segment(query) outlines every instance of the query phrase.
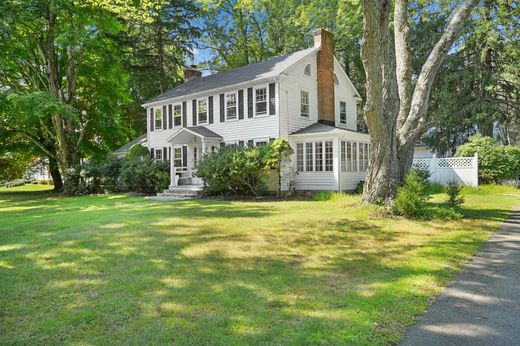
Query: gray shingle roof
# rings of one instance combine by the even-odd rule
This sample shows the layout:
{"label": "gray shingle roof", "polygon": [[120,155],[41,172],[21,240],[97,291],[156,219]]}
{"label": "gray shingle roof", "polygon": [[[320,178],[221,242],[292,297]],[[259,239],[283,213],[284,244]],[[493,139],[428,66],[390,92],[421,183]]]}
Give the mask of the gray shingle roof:
{"label": "gray shingle roof", "polygon": [[253,64],[247,65],[189,81],[169,90],[158,96],[146,101],[145,104],[151,103],[167,99],[179,97],[233,85],[254,80],[272,78],[278,75],[292,65],[312,52],[316,50],[316,47],[303,50],[266,60]]}
{"label": "gray shingle roof", "polygon": [[198,126],[194,127],[187,127],[185,128],[200,135],[201,136],[209,138],[213,138],[222,139],[222,137],[216,133],[210,130],[203,126]]}
{"label": "gray shingle roof", "polygon": [[346,129],[328,125],[321,123],[318,122],[296,131],[290,134],[293,135],[305,134],[320,133],[331,132],[337,130],[342,130],[352,132],[358,132],[348,129]]}

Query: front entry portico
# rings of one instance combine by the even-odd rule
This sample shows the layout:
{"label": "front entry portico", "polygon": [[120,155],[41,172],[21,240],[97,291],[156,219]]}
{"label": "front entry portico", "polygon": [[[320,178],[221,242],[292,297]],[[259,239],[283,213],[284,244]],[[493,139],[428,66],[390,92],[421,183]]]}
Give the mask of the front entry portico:
{"label": "front entry portico", "polygon": [[223,141],[222,137],[210,130],[202,126],[184,127],[180,129],[166,140],[171,145],[170,172],[170,189],[182,185],[202,185],[202,180],[195,175],[195,167],[202,156],[207,153],[213,152],[218,149]]}

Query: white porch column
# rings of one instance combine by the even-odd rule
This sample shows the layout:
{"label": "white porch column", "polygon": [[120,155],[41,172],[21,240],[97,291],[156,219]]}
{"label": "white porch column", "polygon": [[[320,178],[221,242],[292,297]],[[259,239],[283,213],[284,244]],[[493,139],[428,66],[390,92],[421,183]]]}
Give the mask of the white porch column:
{"label": "white porch column", "polygon": [[171,143],[171,148],[170,167],[170,184],[169,188],[171,189],[175,187],[176,187],[176,178],[174,160],[175,154],[174,150],[173,143]]}
{"label": "white porch column", "polygon": [[201,157],[202,159],[202,157],[206,152],[206,143],[204,138],[200,141],[202,142]]}

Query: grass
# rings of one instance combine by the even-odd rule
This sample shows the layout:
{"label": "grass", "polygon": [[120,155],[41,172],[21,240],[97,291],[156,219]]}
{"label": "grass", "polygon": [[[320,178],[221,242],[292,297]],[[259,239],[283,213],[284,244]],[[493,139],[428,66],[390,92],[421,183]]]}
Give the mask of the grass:
{"label": "grass", "polygon": [[[411,324],[507,215],[520,198],[503,194],[520,192],[512,188],[490,187],[465,191],[464,219],[456,221],[411,221],[399,218],[380,218],[374,208],[359,205],[359,197],[336,195],[310,200],[247,202],[205,200],[161,202],[119,195],[60,198],[45,190],[48,186],[31,185],[0,191],[0,344],[61,344],[84,345],[113,344],[190,344],[195,345],[278,344],[291,345],[314,344],[394,344],[402,337],[407,325]],[[445,197],[436,194],[433,201],[442,202]]]}

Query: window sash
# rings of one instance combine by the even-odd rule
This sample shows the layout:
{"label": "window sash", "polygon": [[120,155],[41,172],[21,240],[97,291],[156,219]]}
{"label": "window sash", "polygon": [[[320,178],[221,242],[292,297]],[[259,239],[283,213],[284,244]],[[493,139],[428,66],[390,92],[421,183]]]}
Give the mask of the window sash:
{"label": "window sash", "polygon": [[303,143],[297,143],[297,171],[299,172],[303,172],[304,170],[304,147]]}
{"label": "window sash", "polygon": [[162,128],[162,113],[161,109],[156,109],[154,115],[154,121],[155,119],[154,126],[155,130],[161,130]]}
{"label": "window sash", "polygon": [[208,113],[207,100],[200,100],[197,102],[198,116],[198,122],[201,123],[206,123],[208,118]]}
{"label": "window sash", "polygon": [[182,167],[183,163],[182,162],[182,148],[174,148],[174,166],[177,167]]}
{"label": "window sash", "polygon": [[306,153],[305,157],[306,165],[305,170],[309,172],[315,171],[314,170],[314,158],[313,154],[314,154],[313,148],[313,144],[312,142],[309,142],[305,143],[305,149]]}
{"label": "window sash", "polygon": [[329,172],[333,171],[333,142],[331,141],[325,141],[324,149],[325,153],[325,171]]}
{"label": "window sash", "polygon": [[301,101],[300,99],[301,107],[301,116],[308,117],[309,117],[309,92],[307,91],[303,91],[302,89],[301,94]]}
{"label": "window sash", "polygon": [[358,164],[357,160],[358,154],[357,156],[358,148],[357,142],[353,142],[352,145],[352,172],[357,172],[358,170]]}
{"label": "window sash", "polygon": [[182,108],[180,104],[175,106],[174,105],[173,110],[174,126],[181,126],[182,124]]}
{"label": "window sash", "polygon": [[261,88],[255,89],[255,115],[266,115],[267,113],[267,88],[263,87],[265,88]]}
{"label": "window sash", "polygon": [[318,172],[323,171],[323,142],[316,142],[314,143],[315,151],[315,171]]}
{"label": "window sash", "polygon": [[232,120],[237,118],[237,95],[235,94],[228,94],[227,93],[225,102],[226,108],[226,119],[228,120]]}
{"label": "window sash", "polygon": [[163,159],[163,153],[162,148],[159,148],[154,150],[155,158],[156,161],[162,161]]}
{"label": "window sash", "polygon": [[346,102],[342,101],[340,101],[340,123],[342,124],[346,124],[346,120],[347,116],[346,111]]}

